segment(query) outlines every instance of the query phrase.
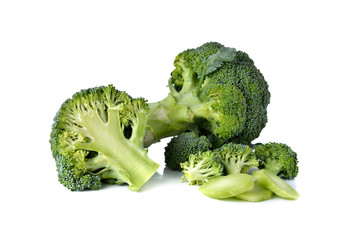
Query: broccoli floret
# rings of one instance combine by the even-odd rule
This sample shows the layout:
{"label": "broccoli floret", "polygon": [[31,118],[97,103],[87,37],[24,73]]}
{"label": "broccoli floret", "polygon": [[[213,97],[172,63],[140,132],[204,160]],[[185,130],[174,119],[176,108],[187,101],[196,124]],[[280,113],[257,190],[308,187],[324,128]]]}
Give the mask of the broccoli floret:
{"label": "broccoli floret", "polygon": [[148,122],[152,130],[148,131],[145,140],[145,147],[166,137],[177,135],[188,130],[193,130],[206,133],[208,137],[215,140],[216,147],[233,140],[239,143],[250,143],[253,139],[257,138],[267,122],[267,107],[270,99],[270,95],[266,81],[247,54],[214,42],[209,42],[195,49],[189,49],[177,55],[174,62],[175,69],[171,73],[169,84],[170,93],[166,98],[158,102],[149,104],[151,116]]}
{"label": "broccoli floret", "polygon": [[201,152],[189,156],[189,160],[181,164],[182,170],[184,174],[182,177],[182,182],[188,181],[190,185],[201,185],[206,182],[215,177],[222,175],[224,170],[223,166],[218,158],[214,152],[211,151]]}
{"label": "broccoli floret", "polygon": [[50,139],[52,153],[56,163],[59,181],[70,190],[100,189],[102,182],[117,183],[128,183],[131,190],[136,191],[155,173],[159,166],[147,156],[147,152],[143,145],[143,139],[148,128],[147,121],[149,115],[148,106],[145,100],[141,98],[133,99],[127,93],[117,90],[110,85],[80,91],[74,94],[72,98],[65,101],[55,116]]}
{"label": "broccoli floret", "polygon": [[172,138],[165,148],[165,162],[167,167],[171,170],[177,171],[181,171],[182,169],[180,164],[188,161],[191,154],[195,154],[199,152],[203,152],[207,151],[211,148],[211,144],[209,140],[206,136],[201,136],[199,137],[196,133],[192,132],[186,132]]}
{"label": "broccoli floret", "polygon": [[255,148],[255,154],[259,162],[259,169],[267,169],[281,178],[287,180],[294,179],[298,174],[299,169],[298,166],[298,162],[297,155],[288,145],[281,143],[270,142],[270,143],[259,145]]}
{"label": "broccoli floret", "polygon": [[257,168],[259,164],[253,152],[253,149],[246,145],[233,143],[229,143],[224,145],[218,149],[214,150],[221,162],[224,166],[227,174],[244,173],[248,173],[251,168]]}
{"label": "broccoli floret", "polygon": [[[245,129],[235,137],[235,141],[239,143],[249,144],[250,143],[259,136],[262,130],[266,126],[267,120],[267,107],[270,101],[270,93],[268,89],[268,85],[260,71],[256,68],[252,59],[244,52],[238,51],[234,60],[223,67],[230,69],[234,67],[236,71],[235,74],[236,78],[232,78],[238,87],[242,92],[246,100],[247,105]],[[226,71],[227,76],[230,71]],[[219,78],[220,81],[224,76]]]}

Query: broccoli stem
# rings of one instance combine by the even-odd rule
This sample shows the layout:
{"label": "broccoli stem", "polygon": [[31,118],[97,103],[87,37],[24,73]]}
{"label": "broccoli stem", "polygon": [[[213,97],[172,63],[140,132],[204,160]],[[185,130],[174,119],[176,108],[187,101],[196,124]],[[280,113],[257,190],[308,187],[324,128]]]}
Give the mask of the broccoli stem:
{"label": "broccoli stem", "polygon": [[202,121],[205,119],[211,123],[210,119],[217,117],[210,107],[210,103],[204,103],[195,95],[187,94],[174,97],[169,93],[168,97],[161,101],[156,103],[149,103],[150,112],[150,116],[148,120],[148,124],[151,129],[146,134],[144,141],[144,147],[147,147],[156,142],[160,141],[162,138],[174,136],[182,133],[188,130],[194,130],[197,124],[204,126],[206,121]]}
{"label": "broccoli stem", "polygon": [[[209,103],[203,104],[201,93],[198,89],[197,86],[198,79],[196,77],[195,72],[191,69],[186,68],[182,66],[182,76],[184,80],[183,85],[180,91],[177,91],[174,87],[172,79],[169,79],[168,84],[170,92],[166,98],[156,103],[149,103],[150,113],[148,124],[151,129],[147,133],[144,139],[144,147],[147,147],[163,138],[177,135],[186,131],[195,128],[196,124],[202,124],[201,119],[212,115]],[[201,85],[206,83],[204,81]]]}
{"label": "broccoli stem", "polygon": [[192,76],[193,74],[190,70],[185,78],[190,80],[185,81],[183,87],[180,92],[176,91],[173,87],[170,79],[169,84],[170,92],[166,98],[156,103],[149,103],[150,112],[150,116],[148,120],[148,124],[151,129],[147,133],[144,140],[144,147],[147,147],[163,138],[177,135],[186,131],[195,129],[196,125],[200,124],[201,125],[206,124],[202,120],[204,119],[209,120],[216,117],[211,108],[211,102],[204,103],[201,99],[202,96],[195,91],[195,82]]}
{"label": "broccoli stem", "polygon": [[[87,142],[78,143],[77,148],[85,150],[99,152],[98,156],[93,159],[89,159],[86,163],[88,168],[99,169],[103,168],[105,162],[107,163],[107,167],[96,174],[101,174],[101,177],[109,179],[115,179],[119,180],[124,179],[129,185],[129,189],[133,191],[138,191],[145,182],[156,172],[159,167],[159,164],[150,159],[147,155],[146,151],[135,141],[132,138],[128,139],[123,134],[124,127],[121,123],[117,110],[108,109],[108,122],[104,123],[98,114],[85,114],[80,120],[80,124],[84,128],[77,131],[87,131],[91,133],[90,138],[92,139]],[[146,127],[146,122],[142,119],[147,117],[143,114],[138,114],[137,117],[138,120],[132,132],[139,132]]]}
{"label": "broccoli stem", "polygon": [[147,118],[147,114],[146,112],[138,111],[140,112],[136,113],[136,117],[131,118],[131,120],[134,124],[133,123],[134,127],[132,127],[132,135],[130,139],[129,140],[134,143],[140,148],[144,147],[143,146],[143,142],[146,132]]}
{"label": "broccoli stem", "polygon": [[238,166],[235,160],[231,160],[229,161],[224,161],[222,162],[225,167],[226,171],[228,175],[233,174],[241,173],[240,172],[241,169]]}
{"label": "broccoli stem", "polygon": [[119,179],[123,177],[129,185],[129,189],[133,191],[138,191],[149,179],[157,170],[160,165],[153,161],[147,156],[146,152],[140,149],[136,146],[131,144],[122,144],[121,147],[115,148],[111,150],[108,154],[109,169],[112,174],[107,174],[106,178],[112,178]]}
{"label": "broccoli stem", "polygon": [[211,102],[204,102],[206,103],[197,104],[190,107],[190,109],[193,113],[197,119],[205,119],[212,123],[213,124],[215,124],[215,122],[210,120],[216,118],[218,114],[217,114],[212,110],[211,106]]}
{"label": "broccoli stem", "polygon": [[270,158],[269,158],[266,160],[265,167],[267,169],[276,175],[278,175],[278,173],[282,170],[283,166],[283,164],[276,160],[274,160]]}
{"label": "broccoli stem", "polygon": [[176,100],[171,93],[166,98],[156,103],[149,103],[149,108],[150,116],[147,122],[150,127],[150,130],[146,132],[144,140],[144,147],[147,147],[163,138],[177,135],[189,129],[193,125],[194,121],[194,115],[187,105],[183,104],[178,104]]}

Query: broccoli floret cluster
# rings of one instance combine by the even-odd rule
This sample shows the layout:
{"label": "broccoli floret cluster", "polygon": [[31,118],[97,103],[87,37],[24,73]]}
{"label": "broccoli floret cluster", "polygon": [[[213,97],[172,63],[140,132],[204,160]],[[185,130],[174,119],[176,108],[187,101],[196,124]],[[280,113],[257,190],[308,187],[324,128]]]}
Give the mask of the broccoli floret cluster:
{"label": "broccoli floret cluster", "polygon": [[253,168],[257,168],[259,164],[254,153],[252,148],[247,145],[230,143],[224,145],[218,149],[214,150],[214,151],[218,156],[225,168],[227,174],[242,173],[248,173]]}
{"label": "broccoli floret cluster", "polygon": [[281,178],[289,180],[295,178],[298,174],[299,169],[298,166],[298,162],[297,155],[288,145],[281,143],[270,142],[270,143],[260,145],[255,148],[255,154],[259,162],[259,169],[267,169]]}
{"label": "broccoli floret cluster", "polygon": [[[190,155],[188,160],[181,164],[183,168],[182,182],[188,181],[190,185],[200,185],[199,190],[208,197],[220,199],[234,197],[246,201],[257,202],[270,199],[275,195],[288,199],[295,199],[299,198],[299,194],[282,179],[291,179],[295,177],[298,172],[296,155],[291,148],[284,144],[280,143],[259,144],[254,151],[250,146],[241,144],[229,143],[219,148],[212,151],[202,152]],[[248,172],[252,169],[252,173]]]}
{"label": "broccoli floret cluster", "polygon": [[70,190],[83,190],[87,189],[96,190],[101,187],[102,182],[116,183],[118,184],[127,183],[132,191],[138,191],[142,186],[158,169],[159,165],[147,156],[147,152],[143,145],[143,140],[148,128],[147,121],[149,116],[147,102],[141,98],[133,99],[125,92],[116,90],[113,85],[100,87],[83,90],[74,94],[72,98],[65,101],[56,115],[53,123],[50,142],[53,156],[56,162],[59,181]]}
{"label": "broccoli floret cluster", "polygon": [[[174,61],[174,68],[168,81],[169,93],[167,97],[157,102],[149,103],[143,98],[133,98],[125,92],[115,89],[113,85],[103,86],[82,90],[76,93],[62,104],[54,119],[50,139],[52,153],[56,163],[59,181],[68,189],[76,191],[88,189],[95,190],[99,189],[103,183],[120,184],[128,184],[131,190],[138,191],[153,175],[160,166],[147,156],[147,147],[167,137],[173,137],[165,148],[165,165],[171,170],[183,172],[182,182],[186,181],[191,185],[205,185],[201,189],[206,195],[218,198],[226,197],[232,194],[241,199],[249,199],[253,201],[271,198],[273,193],[291,199],[296,199],[299,195],[281,179],[294,179],[298,173],[298,164],[297,155],[288,145],[281,143],[253,144],[252,141],[258,138],[267,121],[267,107],[270,102],[270,94],[267,82],[250,57],[244,52],[224,46],[216,42],[208,42],[196,48],[186,50],[178,54]],[[260,184],[254,184],[254,179],[251,175],[251,171]]]}
{"label": "broccoli floret cluster", "polygon": [[[241,173],[247,174],[250,170],[258,167],[258,163],[252,149],[248,146],[242,144],[228,143],[217,149],[213,150],[206,151],[205,153],[199,152],[190,155],[184,163],[181,163],[183,175],[183,179],[187,179],[190,185],[200,185],[209,180],[215,176],[228,175],[232,174]],[[210,164],[202,164],[207,162],[208,160]],[[212,174],[201,174],[203,173],[207,173],[209,172]],[[215,165],[212,164],[213,160],[215,163]],[[211,170],[208,168],[212,168]]]}
{"label": "broccoli floret cluster", "polygon": [[166,98],[158,102],[149,104],[151,116],[148,122],[151,128],[145,139],[145,147],[165,137],[174,136],[187,131],[196,131],[205,134],[208,138],[213,140],[214,147],[219,147],[225,143],[234,141],[247,144],[259,136],[267,121],[267,107],[270,101],[270,93],[266,82],[263,76],[246,53],[227,47],[215,42],[210,42],[194,49],[189,49],[177,55],[174,62],[175,68],[172,72],[168,83],[170,92]]}
{"label": "broccoli floret cluster", "polygon": [[199,137],[196,133],[192,132],[186,132],[188,133],[183,133],[179,135],[172,138],[165,148],[165,152],[164,153],[166,166],[171,170],[176,171],[182,171],[181,163],[186,162],[191,154],[195,154],[199,152],[203,152],[208,151],[211,147],[211,143],[206,136],[201,136]]}
{"label": "broccoli floret cluster", "polygon": [[184,174],[182,178],[182,182],[188,181],[188,185],[201,185],[206,182],[215,177],[222,176],[224,168],[216,154],[211,151],[207,151],[205,152],[198,152],[197,154],[193,154],[189,156],[189,160],[180,164]]}
{"label": "broccoli floret cluster", "polygon": [[[210,152],[212,158],[218,159],[223,168],[222,175],[227,175],[241,173],[248,174],[252,171],[265,168],[283,179],[292,179],[298,175],[298,164],[297,155],[288,145],[281,143],[277,143],[257,144],[247,145],[230,142],[221,146],[220,148],[212,149],[206,151],[206,155]],[[209,140],[203,136],[199,137],[193,132],[188,132],[175,137],[170,141],[165,149],[166,165],[172,170],[181,170],[186,175],[189,170],[191,175],[195,172],[200,172],[202,169],[197,165],[198,161],[197,160],[204,150],[200,149],[201,147],[210,148]],[[204,183],[201,178],[201,181],[196,182],[192,180],[192,184]],[[205,171],[207,171],[207,167],[205,167]],[[179,164],[180,168],[176,166]],[[184,165],[186,168],[182,169]]]}

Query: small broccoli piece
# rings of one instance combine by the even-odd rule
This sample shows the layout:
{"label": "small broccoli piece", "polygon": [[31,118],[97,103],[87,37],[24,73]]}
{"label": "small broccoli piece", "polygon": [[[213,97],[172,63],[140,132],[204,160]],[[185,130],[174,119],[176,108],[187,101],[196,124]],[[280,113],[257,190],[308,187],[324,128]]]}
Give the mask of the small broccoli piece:
{"label": "small broccoli piece", "polygon": [[128,183],[131,190],[136,191],[155,173],[159,166],[147,156],[147,152],[143,145],[144,136],[148,127],[147,122],[149,115],[148,106],[145,100],[141,98],[133,99],[127,93],[117,90],[110,85],[80,91],[74,94],[72,98],[65,101],[55,116],[50,139],[52,153],[56,163],[59,181],[68,189],[77,191],[87,189],[98,190],[103,182],[116,183]]}
{"label": "small broccoli piece", "polygon": [[259,145],[255,148],[255,154],[259,162],[259,168],[262,169],[264,168],[267,169],[281,178],[289,180],[295,178],[298,174],[299,169],[298,166],[297,154],[290,147],[285,144],[281,143],[270,142],[270,143]]}
{"label": "small broccoli piece", "polygon": [[192,132],[186,132],[172,138],[165,148],[165,161],[166,165],[170,170],[177,171],[182,171],[181,163],[188,161],[191,154],[195,154],[199,152],[203,152],[207,151],[211,148],[211,144],[206,136],[201,136],[199,137],[196,133]]}
{"label": "small broccoli piece", "polygon": [[299,198],[300,196],[298,192],[282,179],[267,169],[262,169],[255,171],[251,174],[256,180],[257,182],[277,195],[283,198],[290,199],[294,200]]}
{"label": "small broccoli piece", "polygon": [[254,179],[251,175],[238,173],[236,174],[232,174],[224,176],[220,176],[212,179],[204,183],[199,189],[203,194],[209,197],[219,199],[234,197],[242,193],[249,191],[254,188]]}
{"label": "small broccoli piece", "polygon": [[249,146],[241,144],[229,143],[213,151],[217,154],[217,155],[224,166],[227,174],[242,173],[248,173],[251,168],[258,168],[258,162],[252,150]]}
{"label": "small broccoli piece", "polygon": [[181,164],[182,170],[184,174],[182,178],[182,182],[188,181],[190,185],[201,185],[206,182],[215,177],[222,175],[224,170],[223,166],[217,156],[211,151],[204,152],[200,152],[196,154],[189,155],[189,160]]}
{"label": "small broccoli piece", "polygon": [[239,199],[251,202],[258,202],[271,199],[273,196],[273,192],[260,184],[256,181],[254,183],[254,188],[246,192],[241,193],[235,197]]}
{"label": "small broccoli piece", "polygon": [[174,63],[175,68],[172,72],[168,84],[170,92],[166,98],[158,102],[149,104],[151,116],[148,122],[151,128],[147,133],[145,140],[145,147],[163,138],[176,135],[191,130],[206,132],[208,137],[215,140],[215,148],[234,139],[238,143],[243,143],[247,144],[259,136],[267,121],[267,106],[270,100],[270,93],[266,82],[263,76],[246,53],[227,47],[215,42],[209,42],[197,48],[184,51],[176,56]]}

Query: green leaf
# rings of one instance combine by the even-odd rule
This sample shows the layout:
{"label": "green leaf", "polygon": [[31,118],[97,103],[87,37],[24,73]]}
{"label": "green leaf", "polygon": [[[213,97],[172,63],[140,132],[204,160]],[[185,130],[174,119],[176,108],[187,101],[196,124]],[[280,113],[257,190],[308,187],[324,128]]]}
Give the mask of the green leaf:
{"label": "green leaf", "polygon": [[223,64],[224,62],[231,61],[234,59],[236,52],[237,51],[233,48],[220,48],[215,54],[211,55],[207,58],[202,60],[204,67],[202,73],[198,76],[200,80],[199,84],[197,86],[197,92],[199,92],[200,88],[204,81],[205,76],[210,73],[213,72]]}
{"label": "green leaf", "polygon": [[214,54],[210,56],[206,59],[204,60],[204,64],[205,66],[202,75],[204,76],[214,71],[221,66],[224,62],[228,61],[232,61],[234,59],[236,52],[237,51],[233,48],[223,48],[219,50]]}

